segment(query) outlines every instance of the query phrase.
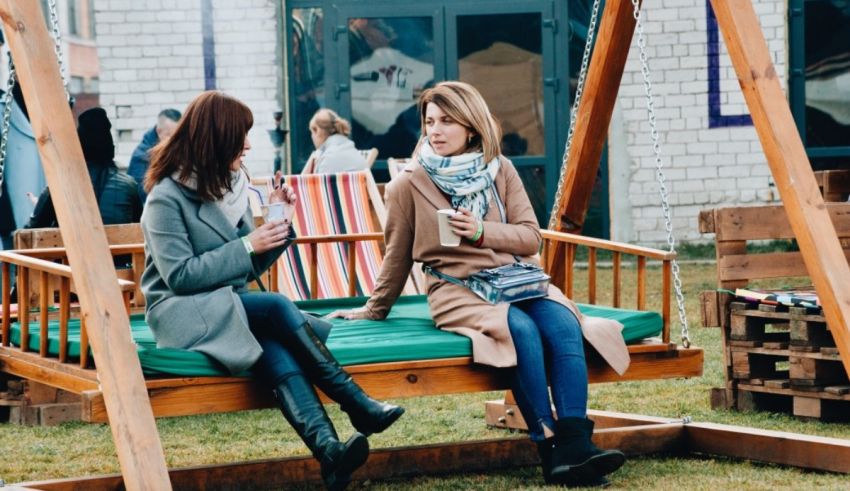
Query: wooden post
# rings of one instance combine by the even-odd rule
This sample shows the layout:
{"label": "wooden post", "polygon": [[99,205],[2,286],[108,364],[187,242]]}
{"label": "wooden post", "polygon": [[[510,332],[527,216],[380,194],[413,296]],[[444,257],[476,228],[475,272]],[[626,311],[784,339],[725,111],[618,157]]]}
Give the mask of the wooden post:
{"label": "wooden post", "polygon": [[[53,42],[46,29],[45,18],[37,1],[0,0],[0,14],[26,102],[69,259],[97,363],[97,370],[126,487],[133,490],[171,490],[164,456],[134,345],[130,337],[129,323],[93,190],[76,133],[72,114],[64,94]],[[21,303],[26,310],[26,298]]]}
{"label": "wooden post", "polygon": [[[559,224],[555,230],[573,233],[580,233],[589,204],[610,122],[635,27],[632,3],[628,0],[607,0],[605,4],[591,62],[588,70],[584,92],[577,117],[573,141],[568,157],[569,165],[562,195],[558,205]],[[550,254],[549,270],[555,284],[560,284],[562,267],[565,257],[565,248],[563,244],[555,243]]]}
{"label": "wooden post", "polygon": [[850,269],[819,190],[811,166],[792,116],[758,20],[750,0],[710,0],[716,15],[765,154],[807,268],[817,292],[846,371],[850,374],[850,330],[847,323],[850,318],[850,291],[846,287],[850,274]]}

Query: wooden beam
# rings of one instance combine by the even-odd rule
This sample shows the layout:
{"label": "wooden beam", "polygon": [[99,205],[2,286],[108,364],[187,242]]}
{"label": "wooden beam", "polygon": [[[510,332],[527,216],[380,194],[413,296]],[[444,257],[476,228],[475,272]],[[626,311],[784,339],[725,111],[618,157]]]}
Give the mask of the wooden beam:
{"label": "wooden beam", "polygon": [[[573,141],[568,157],[569,165],[561,199],[557,204],[558,231],[580,233],[589,204],[610,122],[635,27],[632,3],[628,0],[609,0],[605,3],[581,102],[577,116]],[[555,275],[553,279],[556,284],[561,284],[566,247],[556,243],[550,256],[549,271]]]}
{"label": "wooden beam", "polygon": [[130,336],[129,322],[108,247],[102,222],[76,131],[74,119],[64,93],[53,41],[47,31],[41,3],[0,0],[0,15],[26,103],[69,259],[97,362],[99,382],[103,388],[114,440],[127,489],[171,489],[165,460],[134,345]]}
{"label": "wooden beam", "polygon": [[[380,363],[345,367],[356,382],[374,398],[400,398],[502,390],[509,388],[509,382],[503,370],[472,363],[469,357],[410,362]],[[272,407],[273,403],[267,392],[251,379],[230,377],[198,377],[192,378],[152,380],[148,382],[151,406],[156,417],[176,416]],[[702,376],[703,350],[696,348],[669,349],[668,345],[637,346],[630,347],[631,361],[629,368],[623,376],[617,374],[595,354],[588,355],[589,382],[593,383]],[[82,393],[82,419],[89,422],[104,422],[106,414],[103,397],[99,391],[93,390]],[[320,394],[324,402],[330,401]]]}
{"label": "wooden beam", "polygon": [[605,3],[582,98],[577,116],[573,141],[568,157],[569,166],[562,198],[558,204],[559,230],[567,232],[580,232],[591,195],[608,130],[635,27],[632,2],[625,0],[612,0]]}
{"label": "wooden beam", "polygon": [[718,455],[833,472],[850,473],[850,440],[806,435],[710,423],[691,423],[685,426],[686,444],[690,452]]}
{"label": "wooden beam", "polygon": [[[482,472],[497,469],[537,465],[539,461],[534,443],[524,437],[464,442],[453,442],[419,446],[372,450],[367,463],[352,475],[355,481],[401,479],[424,475],[463,472]],[[318,462],[311,457],[292,457],[288,458],[174,469],[169,472],[176,489],[222,490],[285,487],[304,482],[320,482]],[[630,455],[676,451],[683,436],[682,423],[669,424],[656,424],[608,429],[594,433],[594,441],[606,448],[618,448]],[[24,483],[19,485],[47,491],[112,491],[122,489],[122,480],[120,474]]]}
{"label": "wooden beam", "polygon": [[850,266],[845,258],[835,229],[826,208],[781,85],[756,14],[750,0],[711,0],[741,87],[788,217],[842,358],[846,372],[850,374],[850,291],[845,287],[850,277]]}

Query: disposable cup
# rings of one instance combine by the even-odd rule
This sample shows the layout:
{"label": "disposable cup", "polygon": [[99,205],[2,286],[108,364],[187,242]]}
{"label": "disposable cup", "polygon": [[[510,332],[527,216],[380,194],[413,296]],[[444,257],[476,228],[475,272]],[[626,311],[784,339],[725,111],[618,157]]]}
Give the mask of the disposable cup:
{"label": "disposable cup", "polygon": [[454,233],[450,225],[449,217],[459,213],[453,209],[441,209],[437,210],[437,214],[440,240],[441,245],[447,247],[454,247],[460,244],[461,237]]}
{"label": "disposable cup", "polygon": [[263,218],[266,223],[273,221],[279,221],[285,218],[285,204],[281,202],[278,202],[265,205],[261,205],[262,214]]}

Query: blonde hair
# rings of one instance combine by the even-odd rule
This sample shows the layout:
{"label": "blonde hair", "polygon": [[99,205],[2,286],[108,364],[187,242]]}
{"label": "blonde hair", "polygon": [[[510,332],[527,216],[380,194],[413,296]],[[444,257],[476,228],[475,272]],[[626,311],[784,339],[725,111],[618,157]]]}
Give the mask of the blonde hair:
{"label": "blonde hair", "polygon": [[472,137],[466,148],[467,151],[472,150],[482,152],[485,162],[490,162],[501,154],[500,144],[501,138],[501,128],[492,115],[485,101],[481,95],[472,85],[457,81],[444,81],[423,92],[418,101],[422,135],[426,135],[426,106],[431,103],[435,104],[447,115],[472,133]]}
{"label": "blonde hair", "polygon": [[350,133],[351,127],[348,121],[340,116],[334,111],[330,109],[324,108],[315,112],[309,123],[310,128],[315,124],[319,128],[325,131],[329,136],[335,134],[340,134],[347,137]]}

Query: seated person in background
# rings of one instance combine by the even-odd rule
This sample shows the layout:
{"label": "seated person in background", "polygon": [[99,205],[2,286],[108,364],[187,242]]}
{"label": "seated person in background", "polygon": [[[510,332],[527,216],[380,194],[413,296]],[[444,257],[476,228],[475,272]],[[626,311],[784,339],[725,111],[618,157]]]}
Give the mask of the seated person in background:
{"label": "seated person in background", "polygon": [[150,158],[149,153],[151,149],[161,141],[170,137],[173,133],[181,117],[181,113],[175,109],[169,108],[161,111],[158,116],[156,125],[145,133],[141,141],[132,154],[127,173],[139,183],[139,191],[142,202],[144,202],[147,195],[143,188],[142,184],[149,165]]}
{"label": "seated person in background", "polygon": [[[90,176],[98,205],[104,225],[138,222],[141,216],[142,206],[135,179],[120,172],[114,162],[115,151],[111,131],[111,124],[103,108],[95,107],[79,115],[77,132]],[[38,199],[33,212],[25,228],[57,227],[58,223],[49,190],[45,187]]]}
{"label": "seated person in background", "polygon": [[349,122],[330,109],[319,109],[310,120],[309,127],[313,143],[316,149],[311,155],[301,174],[322,173],[333,173],[366,169],[367,163],[363,155],[355,148],[354,143],[348,137],[351,130]]}

